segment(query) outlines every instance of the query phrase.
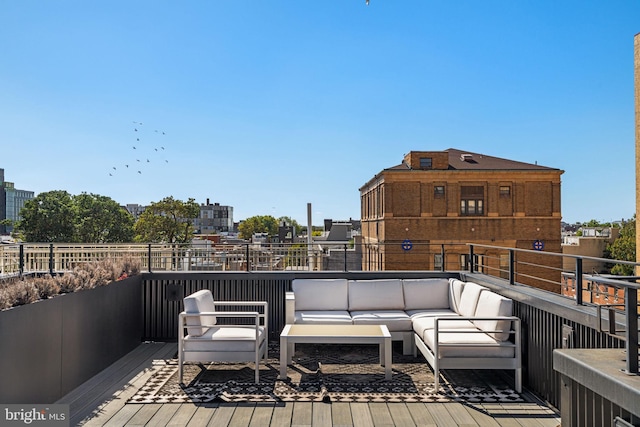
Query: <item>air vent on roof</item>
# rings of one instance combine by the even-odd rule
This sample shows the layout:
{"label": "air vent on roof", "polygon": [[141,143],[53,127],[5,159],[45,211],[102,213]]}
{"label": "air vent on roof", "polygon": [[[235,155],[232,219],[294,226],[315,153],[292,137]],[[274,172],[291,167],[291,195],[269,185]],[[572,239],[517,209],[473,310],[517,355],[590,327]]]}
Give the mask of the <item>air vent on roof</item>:
{"label": "air vent on roof", "polygon": [[473,159],[473,155],[471,154],[461,154],[460,159],[462,161],[469,161]]}

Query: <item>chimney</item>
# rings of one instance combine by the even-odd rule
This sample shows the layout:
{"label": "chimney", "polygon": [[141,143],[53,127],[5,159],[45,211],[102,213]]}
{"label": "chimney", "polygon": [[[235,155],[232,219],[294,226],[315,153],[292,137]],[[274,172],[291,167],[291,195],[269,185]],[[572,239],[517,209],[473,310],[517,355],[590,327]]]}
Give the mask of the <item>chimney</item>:
{"label": "chimney", "polygon": [[210,200],[208,197],[206,200],[206,205],[209,206],[210,204]]}

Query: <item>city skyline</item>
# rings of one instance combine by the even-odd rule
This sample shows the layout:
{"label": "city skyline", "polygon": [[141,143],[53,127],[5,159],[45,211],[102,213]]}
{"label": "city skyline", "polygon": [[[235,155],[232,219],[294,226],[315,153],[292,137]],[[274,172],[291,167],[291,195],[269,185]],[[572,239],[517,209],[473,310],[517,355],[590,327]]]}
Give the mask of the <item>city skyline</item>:
{"label": "city skyline", "polygon": [[593,1],[542,2],[404,2],[362,1],[311,3],[230,1],[177,3],[64,1],[51,4],[27,0],[2,5],[3,66],[0,70],[0,135],[5,178],[19,188],[39,193],[55,190],[108,196],[122,204],[148,204],[169,196],[234,206],[234,221],[257,215],[289,216],[306,225],[307,202],[313,205],[313,220],[360,218],[359,188],[383,169],[399,164],[407,151],[458,149],[562,169],[562,221],[616,221],[634,215],[633,35],[639,32],[640,2],[605,4]]}

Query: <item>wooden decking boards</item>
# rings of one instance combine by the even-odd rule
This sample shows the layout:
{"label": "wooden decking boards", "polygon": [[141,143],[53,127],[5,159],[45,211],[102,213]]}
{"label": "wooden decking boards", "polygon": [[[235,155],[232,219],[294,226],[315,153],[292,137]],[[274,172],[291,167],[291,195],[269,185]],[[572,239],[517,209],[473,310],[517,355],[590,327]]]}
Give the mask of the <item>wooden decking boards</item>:
{"label": "wooden decking boards", "polygon": [[290,402],[229,404],[223,403],[202,405],[185,403],[161,404],[126,404],[127,400],[143,385],[152,374],[153,360],[173,358],[177,345],[173,343],[143,343],[124,357],[55,403],[70,404],[71,418],[70,425],[97,426],[238,426],[242,427],[265,426],[345,426],[349,427],[372,426],[517,426],[557,427],[560,423],[560,418],[553,410],[539,403],[502,403],[469,405],[455,402],[439,403],[350,403]]}

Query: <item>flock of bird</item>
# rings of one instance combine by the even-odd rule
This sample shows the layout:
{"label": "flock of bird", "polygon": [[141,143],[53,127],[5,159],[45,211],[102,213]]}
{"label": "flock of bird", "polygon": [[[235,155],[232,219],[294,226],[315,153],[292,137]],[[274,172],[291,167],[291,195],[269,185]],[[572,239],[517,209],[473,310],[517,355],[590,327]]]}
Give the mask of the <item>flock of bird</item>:
{"label": "flock of bird", "polygon": [[169,163],[166,157],[166,151],[162,141],[157,138],[162,138],[167,134],[163,131],[159,130],[154,130],[151,137],[146,133],[142,122],[133,121],[133,130],[135,140],[131,140],[131,149],[126,151],[131,154],[126,156],[126,163],[112,166],[108,176],[113,176],[123,171],[127,171],[136,172],[141,175],[145,168],[157,163],[165,164]]}

